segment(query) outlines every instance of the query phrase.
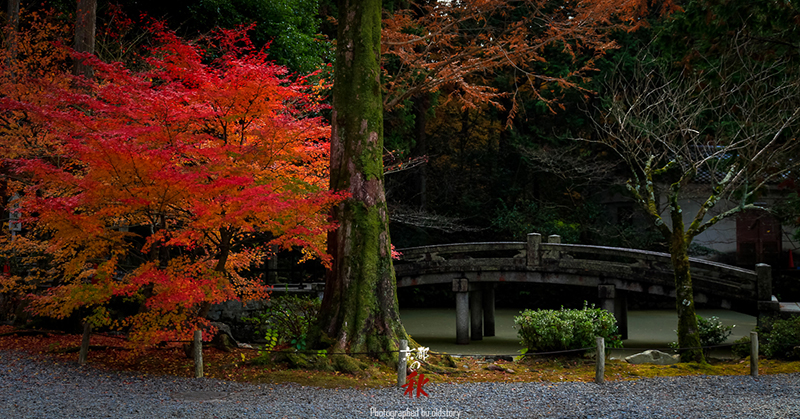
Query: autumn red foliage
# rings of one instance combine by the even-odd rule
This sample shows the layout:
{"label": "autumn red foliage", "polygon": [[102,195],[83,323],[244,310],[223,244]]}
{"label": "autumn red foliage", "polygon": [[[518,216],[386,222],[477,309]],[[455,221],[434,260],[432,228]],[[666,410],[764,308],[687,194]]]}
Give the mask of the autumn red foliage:
{"label": "autumn red foliage", "polygon": [[[75,77],[61,71],[57,77],[31,80],[28,95],[9,95],[13,83],[3,86],[0,113],[16,116],[14,125],[6,119],[4,136],[10,144],[25,144],[32,126],[37,128],[37,142],[55,145],[46,152],[18,153],[5,161],[15,169],[17,184],[26,186],[20,200],[25,231],[10,243],[18,258],[16,272],[2,281],[5,290],[37,286],[48,291],[31,295],[31,312],[60,319],[80,310],[93,325],[123,328],[132,340],[144,343],[183,338],[204,322],[203,315],[210,305],[232,299],[264,298],[269,290],[248,272],[265,261],[274,246],[301,248],[306,256],[328,261],[324,243],[326,232],[333,227],[326,214],[343,197],[327,191],[329,128],[318,114],[323,107],[309,81],[289,78],[286,70],[269,62],[266,52],[254,50],[244,30],[220,31],[204,48],[185,42],[156,22],[148,27],[151,43],[139,69],[130,69],[118,62],[103,62],[91,55],[73,54],[93,67],[94,78]],[[111,314],[109,303],[122,300],[140,304],[140,310],[122,318]]]}

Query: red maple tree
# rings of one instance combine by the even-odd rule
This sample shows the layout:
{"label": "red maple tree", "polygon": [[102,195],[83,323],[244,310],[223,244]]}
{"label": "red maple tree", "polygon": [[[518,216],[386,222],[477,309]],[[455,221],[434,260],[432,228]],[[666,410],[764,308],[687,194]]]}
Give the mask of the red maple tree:
{"label": "red maple tree", "polygon": [[[87,319],[96,326],[113,325],[108,305],[116,296],[141,303],[141,310],[113,324],[128,329],[133,340],[145,343],[185,337],[202,323],[209,306],[227,300],[265,297],[267,288],[245,273],[266,259],[269,246],[300,247],[306,256],[329,261],[325,251],[325,235],[333,226],[326,213],[343,196],[327,192],[327,164],[329,128],[318,114],[323,106],[306,79],[290,80],[285,69],[268,62],[266,51],[255,51],[242,30],[220,31],[208,51],[183,41],[156,22],[148,28],[153,41],[142,70],[134,71],[119,63],[102,62],[89,53],[75,57],[92,66],[95,76],[90,79],[62,73],[59,84],[42,79],[34,99],[7,96],[0,100],[0,111],[26,114],[25,124],[41,126],[48,140],[58,144],[59,155],[23,156],[11,162],[28,184],[21,199],[26,234],[14,240],[17,249],[45,254],[49,269],[36,277],[29,274],[4,279],[6,287],[21,287],[34,281],[51,286],[45,293],[32,296],[31,311],[44,316],[66,317],[80,308],[90,308]],[[9,129],[8,137],[25,136],[25,129]]]}

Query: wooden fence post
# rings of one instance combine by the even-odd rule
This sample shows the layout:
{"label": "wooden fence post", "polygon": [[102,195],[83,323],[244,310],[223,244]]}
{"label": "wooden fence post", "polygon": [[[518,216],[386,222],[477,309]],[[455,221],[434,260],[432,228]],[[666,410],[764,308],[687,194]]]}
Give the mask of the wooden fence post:
{"label": "wooden fence post", "polygon": [[596,371],[595,382],[598,384],[604,384],[605,358],[605,352],[604,337],[597,337],[596,340],[597,349],[596,350]]}
{"label": "wooden fence post", "polygon": [[83,332],[81,344],[79,352],[79,359],[78,361],[79,365],[85,365],[87,360],[89,347],[90,347],[90,339],[92,328],[91,324],[88,320],[84,320],[83,327]]}
{"label": "wooden fence post", "polygon": [[202,330],[195,330],[193,338],[193,356],[195,368],[195,378],[201,378],[204,376],[203,367],[202,344]]}
{"label": "wooden fence post", "polygon": [[397,372],[398,374],[397,382],[398,388],[406,384],[407,359],[408,341],[406,340],[400,340]]}
{"label": "wooden fence post", "polygon": [[752,331],[754,332],[750,332],[751,346],[750,353],[750,373],[752,377],[758,377],[759,347],[758,336],[758,332]]}

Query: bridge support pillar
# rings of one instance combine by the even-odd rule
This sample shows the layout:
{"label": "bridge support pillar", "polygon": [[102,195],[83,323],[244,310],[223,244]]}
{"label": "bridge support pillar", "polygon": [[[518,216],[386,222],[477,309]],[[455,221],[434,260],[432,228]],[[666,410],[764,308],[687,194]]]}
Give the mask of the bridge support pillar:
{"label": "bridge support pillar", "polygon": [[495,336],[495,284],[484,284],[483,294],[482,298],[483,308],[483,326],[484,336],[489,337]]}
{"label": "bridge support pillar", "polygon": [[611,284],[598,285],[598,295],[600,302],[600,308],[610,312],[615,316],[620,334],[622,339],[628,339],[627,304],[627,296],[624,290],[616,290],[615,285]]}
{"label": "bridge support pillar", "polygon": [[779,312],[780,312],[780,304],[777,299],[772,296],[772,270],[770,265],[761,263],[756,265],[755,269],[757,276],[757,327],[762,327],[765,319]]}
{"label": "bridge support pillar", "polygon": [[469,298],[470,320],[471,325],[470,332],[470,338],[474,341],[483,339],[483,315],[482,308],[483,310],[482,297],[482,290],[480,288],[469,291]]}
{"label": "bridge support pillar", "polygon": [[615,299],[615,309],[614,314],[617,319],[618,323],[618,329],[620,333],[622,339],[628,339],[628,318],[627,291],[621,290],[616,290],[617,295]]}
{"label": "bridge support pillar", "polygon": [[470,340],[469,327],[470,320],[469,315],[469,286],[467,278],[453,279],[453,291],[455,292],[456,300],[456,344],[468,344]]}

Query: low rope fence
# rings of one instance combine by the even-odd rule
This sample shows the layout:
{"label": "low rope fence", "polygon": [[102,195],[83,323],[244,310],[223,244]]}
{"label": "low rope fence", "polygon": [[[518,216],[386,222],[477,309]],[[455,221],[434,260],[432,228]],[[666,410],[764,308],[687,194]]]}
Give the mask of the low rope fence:
{"label": "low rope fence", "polygon": [[[399,349],[395,351],[373,352],[351,352],[347,353],[337,352],[331,353],[315,351],[289,351],[290,353],[331,356],[342,355],[374,355],[378,353],[398,353],[397,382],[399,387],[406,384],[406,376],[408,365],[408,355],[416,351],[408,348],[408,340],[400,340]],[[539,356],[581,352],[596,349],[596,360],[595,383],[603,384],[605,375],[605,341],[603,337],[597,337],[595,347],[543,352],[507,355],[491,355],[495,357]],[[195,378],[203,378],[202,343],[202,332],[198,330],[194,332],[193,349],[193,357],[195,365]],[[759,345],[757,332],[750,332],[750,374],[753,378],[758,376],[758,357]],[[683,348],[678,348],[677,351],[712,349],[732,346],[736,344],[717,345]],[[268,350],[260,349],[259,351],[277,353],[288,351],[282,350]],[[482,354],[458,354],[458,356],[487,356]],[[640,348],[624,348],[632,350],[647,350]],[[441,355],[453,355],[444,353],[435,353]]]}
{"label": "low rope fence", "polygon": [[[604,380],[606,343],[602,337],[597,337],[596,346],[592,347],[553,351],[506,354],[450,354],[443,352],[430,352],[436,355],[447,355],[461,357],[491,357],[495,358],[504,357],[509,358],[561,355],[570,353],[583,352],[595,349],[597,354],[595,382],[601,384]],[[331,356],[344,355],[350,356],[355,355],[369,355],[398,353],[398,386],[404,385],[406,380],[407,355],[415,351],[408,348],[407,340],[401,340],[399,349],[394,351],[372,352],[337,352],[329,353],[320,351],[284,350],[269,350],[255,347],[243,348],[268,353],[293,353],[298,354]],[[168,342],[179,343],[192,343],[192,356],[195,368],[195,377],[200,378],[204,376],[203,367],[202,344],[202,331],[196,330],[191,341],[180,340]],[[750,374],[753,378],[758,376],[759,352],[758,332],[750,332]],[[680,353],[689,350],[700,350],[724,348],[739,345],[736,343],[727,344],[680,348],[655,348],[657,350],[674,350]],[[613,348],[634,351],[642,351],[654,349],[650,348]],[[127,339],[123,336],[98,333],[107,337],[122,339]],[[42,333],[57,333],[54,331],[36,331]],[[87,345],[83,341],[81,348]]]}

